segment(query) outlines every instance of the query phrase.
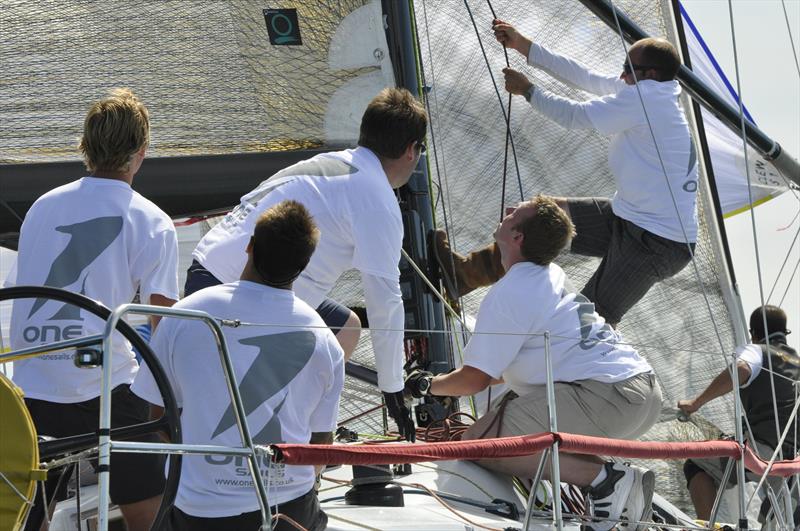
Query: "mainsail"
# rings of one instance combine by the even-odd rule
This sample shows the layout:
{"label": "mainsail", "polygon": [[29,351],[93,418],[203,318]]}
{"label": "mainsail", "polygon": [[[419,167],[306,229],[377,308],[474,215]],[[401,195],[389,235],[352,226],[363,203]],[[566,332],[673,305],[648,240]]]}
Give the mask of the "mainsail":
{"label": "mainsail", "polygon": [[[191,0],[133,3],[127,1],[34,3],[10,0],[0,9],[0,60],[4,76],[0,112],[0,184],[14,181],[36,163],[57,163],[38,168],[53,175],[45,190],[79,176],[81,169],[75,149],[87,103],[114,86],[130,86],[150,107],[153,129],[150,156],[135,184],[155,194],[174,176],[208,196],[231,192],[237,197],[271,174],[271,164],[304,158],[308,151],[355,144],[361,109],[380,87],[396,83],[391,40],[387,40],[382,13],[388,2],[355,0],[308,2],[272,1],[269,8],[296,8],[302,37],[302,46],[271,46],[261,3],[249,0],[197,2]],[[506,125],[504,117],[505,93],[498,84],[505,57],[489,31],[493,14],[485,1],[419,1],[414,3],[413,20],[426,98],[431,117],[429,165],[438,224],[445,225],[457,250],[464,252],[488,243],[503,205],[541,193],[565,196],[611,196],[615,186],[607,165],[608,138],[594,131],[567,131],[532,111],[520,97],[511,102],[513,147],[505,197],[501,197]],[[724,366],[736,343],[732,316],[719,285],[725,266],[718,254],[711,201],[700,204],[701,227],[694,263],[678,275],[657,285],[621,322],[621,332],[655,367],[665,392],[662,420],[646,437],[655,440],[688,440],[717,436],[714,430],[733,431],[733,405],[719,400],[704,408],[706,423],[680,424],[671,406],[680,399],[696,395]],[[622,39],[579,2],[495,0],[495,12],[547,47],[578,59],[597,71],[616,75],[626,55]],[[375,388],[358,380],[348,379],[339,419],[360,433],[383,433],[385,424]],[[671,4],[663,0],[619,0],[614,5],[652,36],[673,36]],[[659,474],[659,488],[682,507],[689,506],[682,475],[675,463],[650,462]],[[592,275],[598,260],[564,254],[558,261],[579,288]],[[36,194],[31,197],[0,197],[15,213],[5,212],[0,232],[12,232]],[[356,307],[363,299],[356,273],[344,276],[331,296]],[[588,96],[542,73],[530,70],[536,85],[578,100]],[[373,365],[367,333],[353,359],[364,367]],[[462,301],[465,312],[474,315],[485,291],[476,292]],[[511,55],[511,67],[526,69],[521,57]],[[741,207],[740,202],[723,200],[728,212]],[[760,197],[776,193],[770,182]],[[412,244],[423,248],[418,233]],[[198,164],[191,156],[209,157]]]}

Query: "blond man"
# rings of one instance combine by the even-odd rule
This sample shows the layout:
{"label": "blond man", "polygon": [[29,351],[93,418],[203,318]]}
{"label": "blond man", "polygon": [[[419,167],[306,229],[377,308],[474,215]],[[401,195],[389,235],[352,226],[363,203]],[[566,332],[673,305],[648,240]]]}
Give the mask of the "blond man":
{"label": "blond man", "polygon": [[[104,98],[93,103],[86,116],[79,146],[89,175],[40,196],[27,213],[21,229],[17,261],[5,285],[43,285],[66,289],[99,301],[110,308],[131,302],[138,290],[141,301],[170,307],[178,297],[177,265],[178,245],[174,226],[169,217],[154,204],[131,189],[131,184],[142,163],[149,141],[149,113],[143,104],[129,89],[114,89]],[[15,363],[14,382],[24,390],[27,404],[39,434],[60,437],[97,431],[101,369],[77,368],[72,361],[74,351],[66,351]],[[164,491],[163,462],[157,455],[111,454],[111,499],[119,505],[130,531],[149,530]],[[21,348],[103,332],[104,322],[72,306],[46,299],[23,299],[14,302],[11,320],[11,347]],[[148,405],[128,390],[139,368],[129,343],[118,337],[112,357],[112,427],[141,423],[148,419]],[[43,514],[40,496],[29,518],[27,529],[37,529]],[[64,492],[53,492],[57,478],[48,479],[47,498],[63,496]]]}

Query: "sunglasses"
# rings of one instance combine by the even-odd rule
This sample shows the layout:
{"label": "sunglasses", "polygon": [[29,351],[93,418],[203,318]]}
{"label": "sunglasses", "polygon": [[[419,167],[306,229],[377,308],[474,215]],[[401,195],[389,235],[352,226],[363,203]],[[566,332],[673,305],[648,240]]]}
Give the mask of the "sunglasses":
{"label": "sunglasses", "polygon": [[624,62],[622,67],[625,74],[630,74],[634,71],[644,71],[652,69],[659,70],[659,67],[648,65],[640,65],[634,64],[632,65],[628,62]]}

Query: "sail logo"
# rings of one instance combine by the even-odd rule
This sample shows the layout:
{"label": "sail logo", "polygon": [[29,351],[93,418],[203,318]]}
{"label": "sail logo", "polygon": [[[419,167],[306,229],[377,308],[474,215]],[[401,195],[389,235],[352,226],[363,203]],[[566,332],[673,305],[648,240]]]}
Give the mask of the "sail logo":
{"label": "sail logo", "polygon": [[[311,358],[316,347],[316,337],[312,331],[295,331],[284,333],[258,336],[239,340],[240,345],[258,347],[258,353],[239,384],[239,391],[245,416],[248,416],[287,387],[307,364]],[[279,414],[285,404],[288,394],[288,390],[272,412],[272,415],[252,438],[254,444],[267,444],[283,442],[282,427]],[[204,458],[207,465],[234,465],[236,476],[249,475],[246,459],[239,456],[219,456],[208,455]],[[211,436],[212,440],[236,425],[233,404],[229,404],[216,426]],[[259,467],[263,471],[268,465],[268,459],[258,458]]]}
{"label": "sail logo", "polygon": [[[85,290],[88,267],[102,254],[121,233],[123,222],[121,215],[96,218],[69,225],[56,226],[55,231],[69,235],[68,243],[51,265],[44,285],[59,288],[68,288],[82,279],[80,293],[85,295]],[[31,343],[67,340],[79,337],[83,332],[83,325],[75,324],[64,326],[49,324],[27,326],[22,332],[24,340]],[[80,308],[66,302],[51,316],[45,321],[81,321]],[[31,319],[41,310],[50,298],[36,298],[26,318]]]}
{"label": "sail logo", "polygon": [[296,9],[264,9],[263,12],[266,23],[271,45],[302,45]]}

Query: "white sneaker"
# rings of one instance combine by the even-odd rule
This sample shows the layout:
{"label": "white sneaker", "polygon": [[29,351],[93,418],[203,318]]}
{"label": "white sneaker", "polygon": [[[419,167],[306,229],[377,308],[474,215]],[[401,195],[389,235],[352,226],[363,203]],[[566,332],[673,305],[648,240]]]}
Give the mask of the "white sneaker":
{"label": "white sneaker", "polygon": [[636,522],[646,521],[650,519],[652,511],[652,499],[654,490],[655,476],[653,472],[639,467],[609,462],[605,462],[605,468],[607,476],[599,485],[588,489],[587,493],[592,509],[592,515],[602,520],[587,523],[583,528],[590,531],[609,531],[619,524],[619,528],[640,531],[644,530],[648,527],[643,524],[628,524],[629,521]]}

